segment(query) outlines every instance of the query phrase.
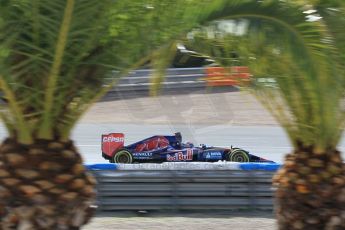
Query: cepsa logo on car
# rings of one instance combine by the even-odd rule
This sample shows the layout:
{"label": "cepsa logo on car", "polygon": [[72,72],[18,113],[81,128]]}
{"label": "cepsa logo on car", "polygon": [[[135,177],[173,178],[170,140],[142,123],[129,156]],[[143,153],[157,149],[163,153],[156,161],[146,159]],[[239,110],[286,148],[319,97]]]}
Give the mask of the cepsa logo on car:
{"label": "cepsa logo on car", "polygon": [[123,137],[119,137],[109,136],[107,137],[103,137],[103,142],[124,142],[124,138]]}

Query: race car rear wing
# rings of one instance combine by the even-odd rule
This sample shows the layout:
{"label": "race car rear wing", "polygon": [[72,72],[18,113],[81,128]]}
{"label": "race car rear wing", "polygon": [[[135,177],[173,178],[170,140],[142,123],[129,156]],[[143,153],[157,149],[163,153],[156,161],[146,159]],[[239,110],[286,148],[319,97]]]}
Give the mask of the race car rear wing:
{"label": "race car rear wing", "polygon": [[124,134],[122,133],[111,133],[109,134],[103,134],[102,137],[102,144],[101,146],[102,150],[102,154],[111,157],[114,155],[114,152],[124,147]]}

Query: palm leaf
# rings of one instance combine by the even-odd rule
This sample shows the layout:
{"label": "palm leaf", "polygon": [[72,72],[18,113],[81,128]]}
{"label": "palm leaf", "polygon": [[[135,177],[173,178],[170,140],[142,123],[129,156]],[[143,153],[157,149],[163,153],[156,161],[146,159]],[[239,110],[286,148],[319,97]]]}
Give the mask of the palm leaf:
{"label": "palm leaf", "polygon": [[[203,44],[199,50],[200,44],[194,44],[193,49],[216,58],[220,64],[231,64],[231,58],[227,61],[224,52],[214,52],[221,49],[227,49],[229,53],[234,50],[238,52],[245,51],[239,55],[245,57],[253,57],[258,61],[254,62],[248,59],[240,61],[251,66],[253,70],[265,67],[266,70],[260,72],[276,79],[279,89],[267,89],[258,93],[259,97],[287,130],[292,141],[296,148],[299,143],[322,150],[328,147],[334,147],[338,142],[341,122],[340,100],[344,91],[343,77],[342,70],[336,60],[337,55],[334,43],[328,39],[330,35],[322,21],[306,22],[306,16],[298,5],[273,1],[265,1],[261,3],[250,1],[244,1],[240,3],[236,1],[223,1],[222,7],[208,16],[206,21],[211,19],[216,20],[228,20],[247,19],[251,24],[246,36],[241,37],[228,35],[227,39],[223,39],[224,34],[210,41],[208,51]],[[226,44],[231,42],[235,44],[241,43],[237,48]],[[276,49],[280,50],[280,54],[274,55]]]}

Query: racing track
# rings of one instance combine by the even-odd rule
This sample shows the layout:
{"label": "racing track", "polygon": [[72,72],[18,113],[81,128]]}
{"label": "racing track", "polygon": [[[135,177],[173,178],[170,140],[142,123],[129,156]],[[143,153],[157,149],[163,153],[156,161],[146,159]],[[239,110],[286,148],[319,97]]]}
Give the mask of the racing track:
{"label": "racing track", "polygon": [[[84,157],[85,163],[107,163],[100,155],[101,133],[118,132],[125,132],[125,143],[130,143],[153,135],[164,134],[168,135],[181,131],[184,141],[215,146],[234,146],[243,148],[256,155],[281,163],[285,153],[291,152],[291,147],[284,132],[265,109],[252,96],[245,92],[211,93],[207,91],[200,91],[182,95],[167,95],[156,98],[144,97],[111,101],[97,103],[83,118],[74,131],[72,136]],[[345,139],[343,138],[339,146],[345,160]],[[4,127],[0,123],[0,140],[7,136]]]}
{"label": "racing track", "polygon": [[[152,135],[159,134],[169,134],[179,131],[182,133],[184,141],[191,141],[195,143],[202,143],[217,146],[227,146],[232,145],[243,148],[256,155],[281,163],[283,160],[284,154],[290,151],[291,147],[285,134],[281,128],[277,126],[201,126],[192,130],[187,127],[178,125],[171,126],[165,125],[144,125],[122,124],[110,125],[112,124],[80,124],[73,133],[73,137],[77,144],[87,163],[103,163],[107,162],[101,156],[100,149],[101,133],[113,132],[117,130],[122,130],[125,134],[125,143],[131,143]],[[343,158],[345,158],[345,142],[344,137],[339,148],[343,153]]]}
{"label": "racing track", "polygon": [[[203,143],[216,146],[227,146],[232,145],[243,148],[256,155],[281,163],[285,153],[287,153],[292,149],[285,134],[281,128],[277,126],[234,126],[230,125],[226,126],[200,126],[192,130],[187,127],[179,125],[170,126],[166,125],[146,125],[118,124],[114,125],[110,124],[89,124],[83,123],[78,125],[73,133],[73,137],[83,156],[86,163],[107,163],[101,156],[100,149],[101,137],[101,133],[114,132],[117,130],[125,132],[125,143],[130,143],[155,134],[169,134],[179,131],[182,133],[184,141],[191,141],[195,143]],[[343,138],[339,147],[343,155],[343,159],[345,159],[345,139]],[[6,138],[6,133],[3,126],[0,126],[0,139]]]}

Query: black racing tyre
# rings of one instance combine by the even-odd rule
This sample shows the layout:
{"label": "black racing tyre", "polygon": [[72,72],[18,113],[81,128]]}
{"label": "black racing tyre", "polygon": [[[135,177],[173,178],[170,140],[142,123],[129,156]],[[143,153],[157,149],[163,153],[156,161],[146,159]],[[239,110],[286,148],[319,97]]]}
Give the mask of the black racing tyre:
{"label": "black racing tyre", "polygon": [[231,151],[230,150],[228,157],[229,157],[228,160],[234,162],[248,162],[250,161],[249,156],[247,152],[241,149],[235,149]]}
{"label": "black racing tyre", "polygon": [[131,153],[127,150],[125,149],[121,149],[123,150],[120,150],[114,154],[113,159],[113,163],[125,163],[129,164],[133,163],[133,157]]}

